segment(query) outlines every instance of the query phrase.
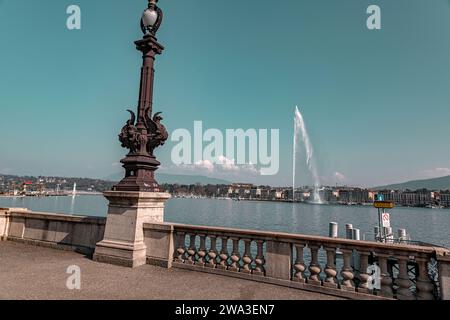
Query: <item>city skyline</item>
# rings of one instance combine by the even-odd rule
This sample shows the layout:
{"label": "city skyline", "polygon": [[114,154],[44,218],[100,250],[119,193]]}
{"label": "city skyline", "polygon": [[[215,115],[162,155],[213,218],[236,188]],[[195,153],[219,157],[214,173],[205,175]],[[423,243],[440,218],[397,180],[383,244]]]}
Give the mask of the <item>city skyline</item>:
{"label": "city skyline", "polygon": [[[163,164],[161,172],[210,175],[220,178],[231,176],[232,180],[274,185],[288,185],[292,179],[292,134],[294,107],[299,105],[311,135],[322,183],[332,185],[336,183],[369,187],[423,178],[450,175],[450,149],[441,147],[450,132],[448,125],[450,93],[449,43],[450,29],[450,8],[448,1],[436,1],[436,5],[430,6],[420,1],[350,1],[343,3],[328,1],[287,1],[277,5],[277,15],[269,27],[265,26],[266,9],[272,2],[242,3],[233,15],[226,14],[228,3],[198,1],[193,4],[167,1],[164,5],[167,24],[158,32],[166,49],[165,54],[157,59],[157,79],[155,83],[155,111],[164,111],[165,121],[170,132],[180,128],[192,129],[194,121],[201,120],[207,128],[280,129],[280,171],[278,175],[262,177],[242,168],[229,171],[219,168],[209,171],[200,167],[185,168],[172,164],[170,156],[174,143],[169,142],[156,153]],[[113,3],[102,1],[91,2],[77,1],[82,11],[82,29],[69,31],[66,27],[66,9],[73,1],[41,1],[39,5],[31,1],[0,1],[0,35],[6,44],[0,66],[3,75],[0,79],[2,116],[0,122],[4,138],[1,143],[0,174],[104,177],[122,171],[117,161],[125,155],[116,138],[127,117],[126,108],[135,108],[137,97],[139,58],[130,40],[141,37],[135,25],[130,23],[142,9],[142,2]],[[383,30],[369,31],[365,25],[367,5],[380,4],[383,20]],[[311,184],[303,169],[299,166],[299,185]],[[111,46],[107,53],[102,51],[105,41]],[[410,15],[403,15],[406,7]]]}

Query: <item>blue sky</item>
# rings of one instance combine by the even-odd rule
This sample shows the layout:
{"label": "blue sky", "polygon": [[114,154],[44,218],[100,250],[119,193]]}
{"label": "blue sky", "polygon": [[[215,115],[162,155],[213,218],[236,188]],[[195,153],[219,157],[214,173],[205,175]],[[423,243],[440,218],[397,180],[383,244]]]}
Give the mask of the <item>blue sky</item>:
{"label": "blue sky", "polygon": [[[303,113],[314,147],[319,173],[324,183],[372,186],[392,182],[450,174],[450,60],[450,2],[446,0],[370,0],[344,0],[223,1],[215,0],[170,1],[160,0],[160,5],[166,16],[157,38],[167,49],[156,61],[155,109],[164,111],[165,123],[170,131],[180,128],[193,129],[194,120],[202,120],[205,128],[280,128],[280,172],[277,176],[258,177],[244,171],[225,176],[232,180],[285,185],[291,182],[293,108],[298,105]],[[103,177],[121,170],[117,163],[126,154],[117,141],[117,135],[127,118],[126,108],[136,108],[141,58],[132,43],[140,37],[139,18],[147,2],[143,0],[112,1],[100,0],[2,0],[0,4],[0,30],[1,48],[0,73],[0,173]],[[80,5],[82,15],[82,30],[69,31],[66,27],[66,8],[72,4]],[[372,3],[382,8],[382,30],[369,31],[366,26],[366,9]],[[203,173],[174,167],[169,156],[174,143],[169,143],[156,152],[163,165],[162,172]],[[299,184],[310,183],[305,167],[299,163]],[[211,175],[222,176],[223,171]]]}

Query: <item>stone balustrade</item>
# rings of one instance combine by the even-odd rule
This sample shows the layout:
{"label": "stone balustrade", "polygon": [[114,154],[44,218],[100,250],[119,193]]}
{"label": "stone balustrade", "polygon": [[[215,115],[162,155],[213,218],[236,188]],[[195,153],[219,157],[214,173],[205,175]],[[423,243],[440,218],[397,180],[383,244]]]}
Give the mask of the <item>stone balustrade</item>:
{"label": "stone balustrade", "polygon": [[146,238],[148,263],[152,263],[153,248],[160,250],[162,238],[166,243],[164,257],[155,258],[160,261],[167,259],[167,263],[162,265],[248,279],[352,298],[365,299],[398,299],[402,300],[417,299],[422,300],[449,299],[449,279],[450,252],[443,248],[391,244],[271,232],[173,224],[144,224],[144,231]]}
{"label": "stone balustrade", "polygon": [[[146,263],[169,268],[174,267],[246,279],[356,299],[417,299],[421,300],[450,299],[450,250],[443,248],[382,243],[272,232],[164,223],[143,223],[143,247]],[[25,209],[0,209],[0,240],[19,241],[61,249],[68,249],[92,253],[97,242],[101,240],[105,231],[105,218],[84,217],[67,215],[31,212]]]}
{"label": "stone balustrade", "polygon": [[96,243],[102,239],[105,228],[105,218],[97,217],[74,216],[70,215],[33,212],[26,209],[14,208],[9,209],[0,209],[0,240],[8,240],[21,242],[61,249],[73,250],[87,254],[92,254],[95,248]]}

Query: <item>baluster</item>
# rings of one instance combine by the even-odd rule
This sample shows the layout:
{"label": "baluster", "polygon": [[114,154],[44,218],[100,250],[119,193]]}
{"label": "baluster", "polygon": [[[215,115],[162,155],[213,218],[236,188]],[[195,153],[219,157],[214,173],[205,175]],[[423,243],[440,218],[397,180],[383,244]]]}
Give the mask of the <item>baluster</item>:
{"label": "baluster", "polygon": [[190,242],[188,250],[188,254],[187,263],[191,264],[195,264],[196,260],[196,255],[197,251],[195,243],[196,235],[194,234],[189,234],[190,240]]}
{"label": "baluster", "polygon": [[367,270],[369,265],[369,259],[370,253],[366,251],[361,251],[359,252],[360,256],[360,268],[359,277],[360,283],[357,289],[358,292],[365,293],[370,293],[370,289],[372,289],[372,286],[369,286],[368,281],[370,277]]}
{"label": "baluster", "polygon": [[343,267],[341,271],[341,275],[343,278],[341,285],[341,289],[345,290],[346,291],[354,291],[355,289],[354,285],[352,281],[354,277],[351,266],[351,260],[352,250],[345,249],[341,249],[342,254],[343,252],[344,258],[344,263]]}
{"label": "baluster", "polygon": [[264,275],[265,271],[264,267],[265,261],[263,251],[263,247],[264,241],[262,240],[256,240],[257,246],[257,255],[255,260],[255,264],[256,264],[254,271],[253,269],[253,274],[258,275]]}
{"label": "baluster", "polygon": [[197,254],[199,258],[198,257],[198,261],[194,264],[201,266],[204,266],[206,262],[205,255],[206,257],[206,236],[205,234],[201,234],[199,235],[200,239],[200,246]]}
{"label": "baluster", "polygon": [[380,282],[381,288],[380,292],[381,296],[391,298],[393,297],[392,284],[392,280],[391,276],[388,271],[388,260],[389,256],[384,254],[378,254],[378,260],[381,274],[381,278]]}
{"label": "baluster", "polygon": [[216,257],[217,259],[217,255],[216,242],[217,238],[215,235],[211,235],[210,237],[211,245],[210,249],[208,253],[208,258],[209,256],[208,262],[205,266],[209,267],[210,268],[215,268],[217,264]]}
{"label": "baluster", "polygon": [[320,274],[322,270],[318,261],[318,251],[320,247],[321,246],[309,246],[309,247],[311,251],[311,263],[309,267],[310,275],[309,279],[308,280],[308,284],[316,285],[320,286],[321,284]]}
{"label": "baluster", "polygon": [[231,256],[231,264],[228,269],[228,270],[236,272],[238,272],[240,268],[239,261],[240,261],[239,244],[239,238],[232,237],[233,246],[233,250]]}
{"label": "baluster", "polygon": [[228,266],[228,258],[229,258],[227,246],[228,242],[228,237],[224,236],[222,236],[221,239],[222,244],[220,254],[220,261],[218,266],[217,264],[217,268],[220,269],[226,270]]}
{"label": "baluster", "polygon": [[433,289],[434,291],[434,286],[429,277],[428,272],[427,263],[428,265],[428,259],[426,258],[418,258],[417,260],[419,267],[419,274],[417,278],[416,284],[417,290],[417,296],[418,300],[434,300]]}
{"label": "baluster", "polygon": [[397,290],[397,298],[400,300],[411,300],[415,298],[410,290],[411,282],[408,273],[407,265],[409,258],[406,256],[400,256],[396,259],[398,260],[399,270],[399,274],[396,283],[397,283],[399,287]]}
{"label": "baluster", "polygon": [[303,244],[295,244],[296,254],[296,260],[294,266],[295,273],[294,276],[293,281],[300,282],[304,283],[306,280],[304,276],[304,272],[306,269],[304,258],[303,254],[304,254],[303,250],[305,245]]}
{"label": "baluster", "polygon": [[338,285],[335,279],[337,274],[335,263],[335,256],[336,248],[328,247],[326,247],[327,264],[325,269],[326,279],[325,279],[323,284],[325,287],[332,288],[336,288],[339,286]]}
{"label": "baluster", "polygon": [[246,273],[250,274],[252,271],[251,264],[253,260],[253,258],[251,255],[251,251],[250,249],[252,240],[250,239],[243,239],[243,240],[245,244],[245,250],[243,258],[243,266],[241,271],[244,273]]}
{"label": "baluster", "polygon": [[185,237],[186,233],[182,232],[178,232],[180,233],[177,233],[177,242],[178,240],[177,247],[177,254],[175,260],[177,262],[184,263],[185,259],[186,250],[185,243]]}

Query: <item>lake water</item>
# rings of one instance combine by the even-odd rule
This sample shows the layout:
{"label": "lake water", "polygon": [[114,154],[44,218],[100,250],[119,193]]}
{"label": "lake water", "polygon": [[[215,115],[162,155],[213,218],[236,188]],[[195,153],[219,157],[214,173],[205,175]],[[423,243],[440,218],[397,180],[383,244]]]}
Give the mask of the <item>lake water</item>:
{"label": "lake water", "polygon": [[[352,223],[355,228],[361,229],[361,238],[365,235],[368,240],[373,240],[373,227],[378,224],[376,208],[361,206],[315,205],[294,203],[239,201],[208,199],[170,199],[167,204],[165,214],[165,222],[171,222],[198,225],[216,226],[275,231],[313,235],[328,236],[328,223],[334,221],[339,223],[339,237],[345,237],[345,223]],[[450,210],[446,209],[400,208],[391,209],[391,225],[396,233],[397,228],[405,228],[413,240],[426,242],[450,247]],[[71,214],[95,216],[106,216],[107,208],[107,200],[102,196],[83,195],[75,197],[42,197],[8,198],[0,197],[0,207],[14,207],[27,208],[34,211]]]}

